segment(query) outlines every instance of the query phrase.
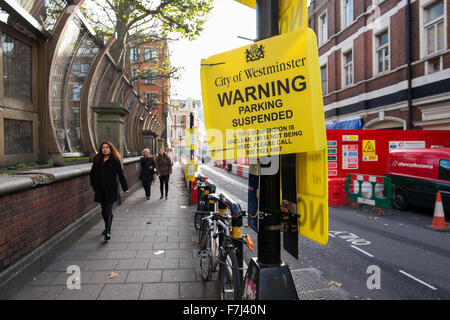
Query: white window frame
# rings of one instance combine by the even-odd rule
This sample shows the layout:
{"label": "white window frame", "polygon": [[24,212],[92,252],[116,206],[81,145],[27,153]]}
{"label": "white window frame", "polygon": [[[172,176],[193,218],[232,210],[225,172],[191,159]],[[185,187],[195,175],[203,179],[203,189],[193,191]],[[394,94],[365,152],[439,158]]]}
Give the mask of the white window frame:
{"label": "white window frame", "polygon": [[[327,94],[328,94],[328,68],[327,64],[323,64],[325,65],[320,66],[321,86],[322,90],[322,94],[323,96]],[[323,87],[322,69],[325,68],[326,82],[325,91]]]}
{"label": "white window frame", "polygon": [[[443,0],[444,12],[443,16],[441,16],[431,21],[426,22],[426,12],[428,8],[440,0],[420,0],[420,11],[419,15],[420,21],[420,37],[421,41],[422,49],[420,50],[422,59],[435,56],[440,54],[447,49],[447,40],[448,36],[447,31],[447,26],[448,22],[447,11],[448,0]],[[442,21],[443,19],[444,37],[444,47],[431,53],[428,53],[428,36],[427,29],[433,25],[437,26],[438,23]],[[437,39],[435,37],[435,45],[437,45]],[[437,36],[437,31],[435,31],[435,35]]]}
{"label": "white window frame", "polygon": [[[154,61],[156,60],[158,55],[158,51],[157,48],[153,47],[145,47],[144,52],[144,60],[147,61]],[[155,54],[153,57],[152,52],[155,52]]]}
{"label": "white window frame", "polygon": [[[354,83],[354,51],[352,47],[351,49],[346,51],[342,53],[342,88],[351,87]],[[347,67],[351,67],[351,82],[349,83],[346,82],[347,78],[347,73],[346,71]],[[350,52],[352,55],[352,59],[351,63],[346,63],[346,57]]]}
{"label": "white window frame", "polygon": [[[443,62],[442,55],[436,57],[436,56],[425,61],[425,74],[431,74],[442,71],[443,69]],[[431,64],[434,59],[435,61],[435,59],[439,60],[439,65],[440,63],[439,70],[433,70],[430,68],[430,64]]]}
{"label": "white window frame", "polygon": [[[320,46],[324,44],[328,41],[328,13],[326,9],[319,17],[318,23],[319,35],[319,46]],[[324,16],[326,20],[325,28],[323,28],[322,20]]]}
{"label": "white window frame", "polygon": [[[379,74],[383,74],[390,71],[391,69],[391,62],[392,58],[391,53],[391,49],[390,42],[391,38],[390,29],[386,28],[374,34],[373,51],[374,69],[373,68],[374,73],[372,74],[376,75]],[[389,56],[389,64],[386,70],[385,67],[384,69],[385,63],[384,59],[383,60],[383,70],[381,71],[379,70],[378,59],[378,52],[382,50],[384,51],[387,47],[389,53],[388,58]],[[388,36],[388,43],[380,47],[378,46],[379,42],[379,37],[386,32]]]}
{"label": "white window frame", "polygon": [[[351,25],[355,21],[354,16],[354,1],[352,0],[341,0],[341,30],[343,30]],[[352,20],[348,21],[346,13],[346,5],[347,1],[350,1],[351,3],[351,19]]]}
{"label": "white window frame", "polygon": [[[139,61],[140,55],[140,48],[138,47],[131,47],[130,50],[130,60],[133,61]],[[134,51],[134,55],[133,53]]]}

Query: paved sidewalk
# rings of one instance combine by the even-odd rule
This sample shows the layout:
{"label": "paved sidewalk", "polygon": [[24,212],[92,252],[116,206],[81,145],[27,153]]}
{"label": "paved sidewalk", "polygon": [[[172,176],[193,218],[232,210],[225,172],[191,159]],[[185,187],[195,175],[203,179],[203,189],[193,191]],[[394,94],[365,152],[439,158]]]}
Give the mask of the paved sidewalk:
{"label": "paved sidewalk", "polygon": [[[173,173],[170,179],[168,200],[160,200],[159,181],[156,176],[152,186],[152,195],[150,200],[146,200],[143,188],[131,194],[123,204],[115,208],[110,241],[105,244],[102,233],[104,226],[103,220],[94,227],[51,264],[45,271],[38,275],[12,299],[38,299],[47,300],[76,299],[91,300],[118,299],[122,300],[151,299],[219,299],[216,281],[202,282],[199,270],[199,260],[197,256],[197,233],[194,228],[192,210],[187,203],[187,191],[179,164],[174,164]],[[81,289],[68,289],[66,285],[67,280],[71,275],[66,272],[69,265],[79,266],[80,270]]]}

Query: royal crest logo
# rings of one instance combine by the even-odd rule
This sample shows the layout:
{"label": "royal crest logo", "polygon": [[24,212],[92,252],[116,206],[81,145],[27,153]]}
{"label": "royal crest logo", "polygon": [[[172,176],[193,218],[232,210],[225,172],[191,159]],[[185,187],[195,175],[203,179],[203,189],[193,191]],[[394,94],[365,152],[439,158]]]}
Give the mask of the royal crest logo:
{"label": "royal crest logo", "polygon": [[250,50],[248,49],[246,49],[245,54],[247,63],[250,62],[259,60],[264,58],[265,56],[265,49],[263,45],[258,46],[257,44],[251,46]]}

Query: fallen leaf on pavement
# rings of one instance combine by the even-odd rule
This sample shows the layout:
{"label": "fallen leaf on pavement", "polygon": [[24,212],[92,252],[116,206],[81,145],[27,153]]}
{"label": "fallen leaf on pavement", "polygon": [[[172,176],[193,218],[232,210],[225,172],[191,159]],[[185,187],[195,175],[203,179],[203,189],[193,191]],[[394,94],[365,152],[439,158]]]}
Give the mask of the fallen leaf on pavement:
{"label": "fallen leaf on pavement", "polygon": [[145,224],[151,224],[151,221],[149,221]]}
{"label": "fallen leaf on pavement", "polygon": [[111,272],[108,276],[109,280],[110,279],[114,278],[118,276],[118,274],[114,272]]}
{"label": "fallen leaf on pavement", "polygon": [[72,279],[72,283],[74,284],[78,281],[80,280],[78,279],[80,278],[76,277]]}
{"label": "fallen leaf on pavement", "polygon": [[335,285],[337,287],[341,287],[342,285],[342,283],[334,281],[330,281],[328,285],[331,286],[331,285]]}

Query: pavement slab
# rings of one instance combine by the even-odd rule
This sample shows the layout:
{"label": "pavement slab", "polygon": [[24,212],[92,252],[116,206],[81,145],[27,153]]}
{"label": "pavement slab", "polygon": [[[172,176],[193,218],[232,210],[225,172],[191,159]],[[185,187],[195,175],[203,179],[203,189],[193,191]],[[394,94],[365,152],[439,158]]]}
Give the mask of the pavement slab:
{"label": "pavement slab", "polygon": [[[192,257],[197,244],[191,240],[196,233],[193,224],[192,208],[188,206],[186,187],[179,165],[175,165],[169,184],[169,200],[159,200],[159,183],[156,178],[152,185],[152,198],[146,201],[144,190],[140,188],[133,193],[119,206],[114,207],[113,212],[114,216],[111,233],[111,240],[105,243],[103,238],[104,222],[100,221],[58,257],[41,273],[35,276],[13,299],[72,300],[84,300],[191,299],[219,299],[215,281],[208,283],[197,279],[195,267],[199,266],[198,257]],[[80,270],[80,289],[68,289],[66,283],[71,274],[67,273],[68,266],[78,266]]]}

